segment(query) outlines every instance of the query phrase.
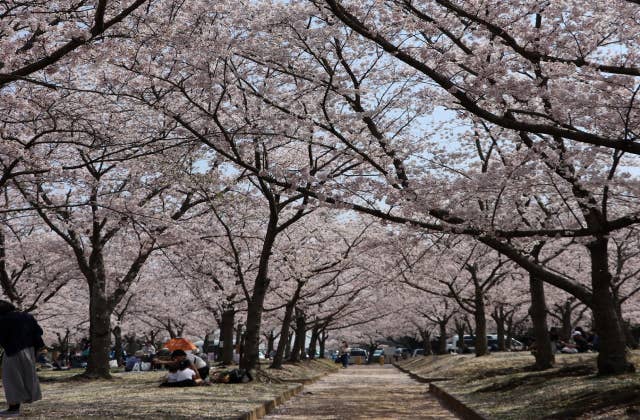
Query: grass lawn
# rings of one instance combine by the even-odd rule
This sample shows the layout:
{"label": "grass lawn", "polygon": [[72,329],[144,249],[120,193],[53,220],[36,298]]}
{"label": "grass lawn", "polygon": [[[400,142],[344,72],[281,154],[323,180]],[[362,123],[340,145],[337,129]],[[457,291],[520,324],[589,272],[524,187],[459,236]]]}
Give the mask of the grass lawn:
{"label": "grass lawn", "polygon": [[[479,358],[468,355],[452,355],[420,357],[401,362],[403,367],[422,377],[437,381],[436,384],[488,418],[509,419],[546,418],[640,418],[640,373],[600,377],[596,375],[595,362],[596,354],[557,355],[555,369],[535,373],[527,368],[533,364],[533,355],[522,353],[497,353]],[[633,361],[640,369],[640,351],[632,352]]]}
{"label": "grass lawn", "polygon": [[262,366],[262,370],[267,373],[270,377],[277,378],[275,382],[307,382],[316,378],[320,375],[338,371],[340,366],[331,360],[325,359],[318,359],[294,364],[287,364],[283,366],[283,369],[267,369],[266,366]]}
{"label": "grass lawn", "polygon": [[274,380],[267,382],[256,381],[246,384],[215,384],[208,386],[185,388],[158,388],[164,372],[115,372],[113,380],[87,381],[70,379],[82,370],[58,372],[50,371],[39,372],[44,400],[24,405],[24,417],[48,419],[55,418],[67,419],[104,418],[123,418],[184,419],[188,418],[219,419],[236,418],[267,401],[273,400],[287,390],[294,388],[298,385],[290,383],[297,378],[302,381],[334,369],[331,361],[313,361],[292,365],[285,365],[282,370],[267,370],[268,376]]}

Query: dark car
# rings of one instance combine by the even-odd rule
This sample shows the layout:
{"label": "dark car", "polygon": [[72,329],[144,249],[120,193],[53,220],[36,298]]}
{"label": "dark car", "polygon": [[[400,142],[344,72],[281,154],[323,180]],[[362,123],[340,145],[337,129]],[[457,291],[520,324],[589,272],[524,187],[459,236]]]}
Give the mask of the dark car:
{"label": "dark car", "polygon": [[373,352],[372,361],[374,362],[378,362],[380,357],[384,357],[384,351],[381,349],[377,349]]}

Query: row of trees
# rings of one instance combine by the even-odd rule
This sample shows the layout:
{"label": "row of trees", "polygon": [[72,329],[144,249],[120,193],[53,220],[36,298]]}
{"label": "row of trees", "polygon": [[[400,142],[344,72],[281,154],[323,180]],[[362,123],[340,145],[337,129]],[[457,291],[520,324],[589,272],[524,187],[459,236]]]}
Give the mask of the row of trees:
{"label": "row of trees", "polygon": [[[2,277],[6,296],[30,272],[42,278],[41,295],[29,299],[49,303],[72,278],[83,278],[88,290],[90,335],[94,349],[108,348],[113,316],[127,307],[145,272],[174,298],[166,264],[197,285],[201,306],[222,323],[239,309],[246,311],[244,367],[255,368],[265,316],[271,310],[282,314],[282,339],[293,322],[301,332],[303,323],[320,334],[350,317],[343,313],[355,304],[370,308],[369,320],[394,308],[392,299],[380,299],[378,281],[397,281],[426,293],[418,309],[437,323],[448,315],[425,307],[457,307],[473,316],[477,332],[486,327],[486,295],[503,291],[504,308],[494,307],[499,329],[510,306],[530,300],[530,314],[540,349],[536,354],[539,369],[553,364],[548,335],[549,290],[559,290],[589,309],[600,340],[599,373],[621,373],[630,370],[625,322],[637,291],[636,244],[638,216],[637,140],[638,34],[633,18],[637,3],[619,0],[605,10],[589,2],[407,1],[313,1],[236,3],[168,0],[124,2],[103,0],[92,2],[8,2],[1,12],[0,108],[4,238],[59,245],[54,252],[37,252],[41,262],[17,264]],[[315,256],[296,258],[296,239],[315,237],[300,226],[338,235]],[[92,351],[88,374],[107,375],[106,351]],[[385,230],[417,236],[415,249],[403,242],[390,250]],[[318,214],[320,206],[332,206],[331,223]],[[362,232],[367,233],[366,250],[358,249]],[[350,221],[356,226],[348,233],[337,234]],[[45,262],[45,256],[70,267]],[[382,225],[364,229],[373,219]]]}

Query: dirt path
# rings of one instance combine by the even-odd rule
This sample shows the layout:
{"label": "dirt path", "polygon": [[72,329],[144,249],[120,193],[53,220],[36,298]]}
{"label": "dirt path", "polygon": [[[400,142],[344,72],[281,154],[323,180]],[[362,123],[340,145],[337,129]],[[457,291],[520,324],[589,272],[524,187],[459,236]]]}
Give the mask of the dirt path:
{"label": "dirt path", "polygon": [[278,408],[265,418],[272,420],[313,419],[317,420],[340,419],[452,419],[457,418],[443,407],[434,397],[427,393],[427,386],[417,382],[390,365],[351,366],[347,369],[342,369],[337,373],[328,376],[311,385],[307,385],[302,393]]}

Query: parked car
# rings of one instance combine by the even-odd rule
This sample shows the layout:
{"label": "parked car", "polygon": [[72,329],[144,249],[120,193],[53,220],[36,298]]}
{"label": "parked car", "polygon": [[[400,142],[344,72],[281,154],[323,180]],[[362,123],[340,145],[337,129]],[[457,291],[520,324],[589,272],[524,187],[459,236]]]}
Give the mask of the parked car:
{"label": "parked car", "polygon": [[360,362],[362,363],[366,363],[368,359],[368,353],[366,350],[359,348],[351,348],[349,355],[350,353],[349,364],[353,364],[357,363],[357,357],[361,357]]}
{"label": "parked car", "polygon": [[423,356],[425,354],[424,349],[415,349],[413,353],[413,357],[419,356]]}
{"label": "parked car", "polygon": [[[475,352],[475,336],[469,335],[464,335],[463,337],[464,343],[465,353],[471,353]],[[455,335],[448,339],[447,340],[447,344],[446,351],[452,353],[456,353],[459,351],[458,346],[458,335]],[[488,346],[488,350],[491,350],[490,346]]]}
{"label": "parked car", "polygon": [[[490,334],[487,336],[489,345],[491,351],[498,351],[498,338],[497,334]],[[525,349],[525,345],[521,342],[513,338],[512,337],[510,349],[513,351],[520,351]],[[506,341],[506,336],[505,339]]]}
{"label": "parked car", "polygon": [[[465,347],[467,353],[475,352],[475,337],[471,335],[465,335],[463,338]],[[498,351],[497,334],[488,334],[487,337],[488,351]],[[458,337],[459,336],[455,335],[448,339],[447,340],[447,348],[446,348],[448,352],[458,352]],[[511,345],[511,350],[518,351],[522,350],[525,348],[524,344],[517,340],[512,338]]]}
{"label": "parked car", "polygon": [[408,358],[411,354],[411,350],[409,349],[399,347],[395,349],[394,354],[394,358],[399,359],[401,358],[404,359]]}

